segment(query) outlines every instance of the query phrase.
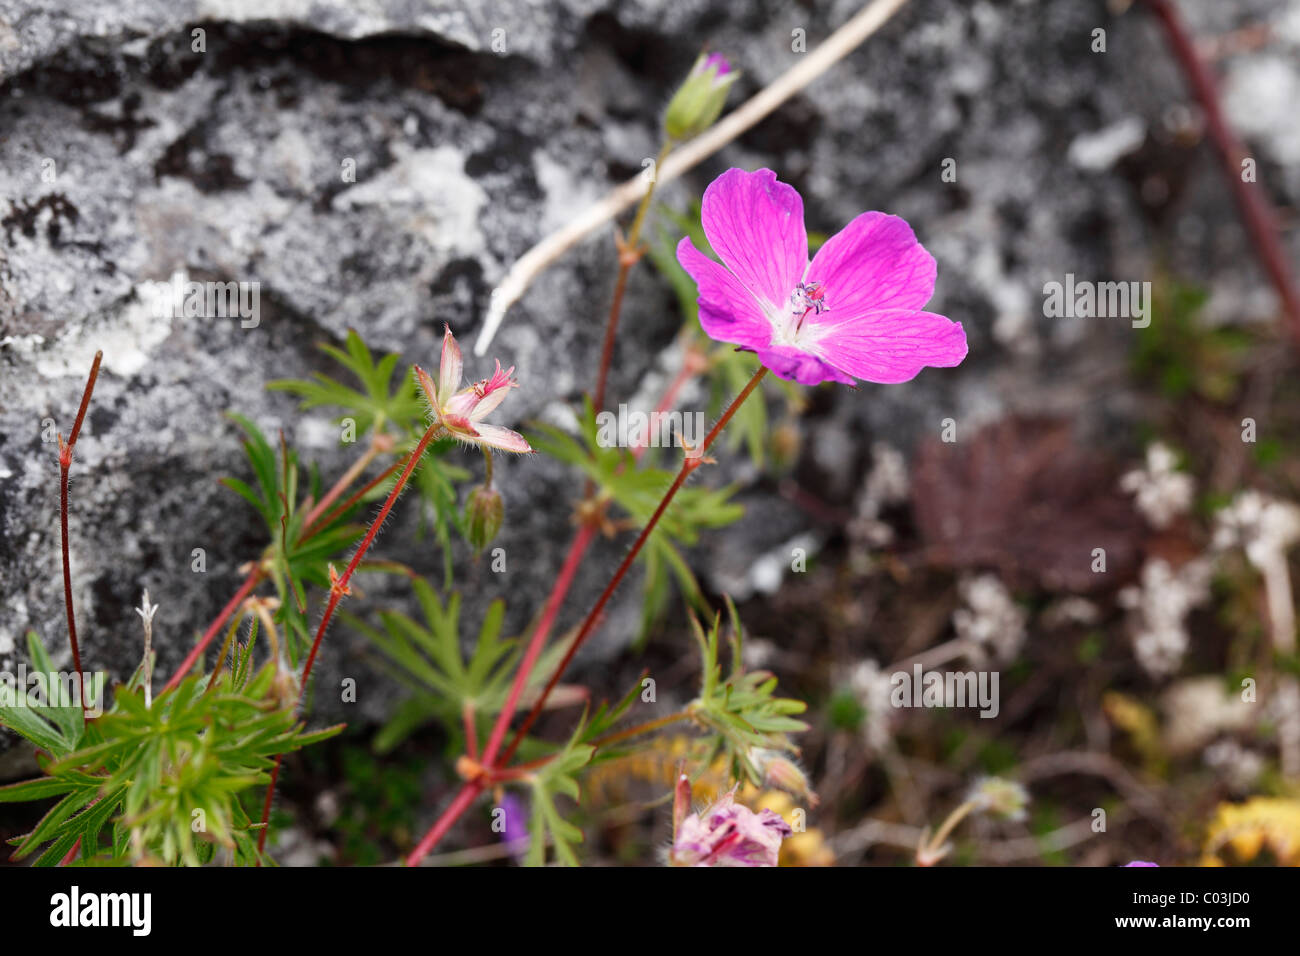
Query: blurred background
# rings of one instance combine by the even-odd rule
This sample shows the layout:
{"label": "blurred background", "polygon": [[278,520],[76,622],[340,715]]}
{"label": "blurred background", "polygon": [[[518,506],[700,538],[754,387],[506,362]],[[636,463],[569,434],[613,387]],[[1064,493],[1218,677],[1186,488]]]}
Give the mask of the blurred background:
{"label": "blurred background", "polygon": [[[957,831],[952,861],[983,864],[1300,863],[1300,721],[1290,551],[1300,534],[1300,415],[1294,374],[1300,317],[1278,283],[1300,257],[1294,209],[1300,194],[1300,3],[1276,0],[1105,3],[1100,0],[911,0],[857,50],[751,130],[657,194],[647,231],[654,252],[689,229],[702,188],[728,166],[769,167],[803,193],[809,230],[828,236],[865,208],[903,215],[939,263],[934,310],[963,323],[971,354],[958,370],[927,370],[908,385],[766,391],[766,418],[740,431],[705,481],[733,485],[745,514],[684,552],[711,607],[730,594],[747,629],[747,665],[771,669],[809,708],[801,760],[821,801],[785,852],[791,864],[900,864],[984,775],[1019,780],[1031,797],[1023,820],[974,819]],[[0,670],[18,666],[29,629],[65,658],[53,426],[67,433],[95,350],[105,361],[73,467],[72,562],[86,664],[122,680],[140,659],[139,592],[153,596],[160,670],[173,670],[265,544],[256,514],[216,481],[248,471],[229,412],[239,412],[333,476],[351,461],[327,410],[307,411],[267,382],[337,369],[319,349],[356,330],[372,349],[433,366],[446,322],[468,348],[481,330],[492,287],[523,252],[658,154],[662,110],[702,49],[723,53],[739,71],[732,108],[784,73],[862,6],[855,2],[636,0],[318,2],[0,0]],[[321,687],[357,679],[356,704],[316,701],[315,720],[347,719],[347,735],[286,763],[277,853],[284,863],[376,863],[408,850],[455,785],[440,732],[426,728],[381,753],[373,739],[402,694],[358,631],[333,628],[317,671]],[[608,227],[546,270],[508,315],[489,351],[520,376],[502,423],[567,425],[594,376],[617,262]],[[507,631],[522,631],[545,597],[571,533],[572,470],[541,455],[504,465],[506,575],[451,544],[468,621],[504,596]],[[642,582],[624,588],[570,679],[617,698],[648,668],[664,701],[690,699],[699,673],[680,599],[646,616]],[[636,760],[593,771],[578,812],[589,862],[647,861],[668,836],[661,798],[687,741],[668,735]],[[612,374],[610,399],[649,407],[682,367],[692,316],[670,257],[654,254],[632,272]],[[154,317],[144,290],[181,270],[194,280],[260,282],[261,322]],[[890,674],[915,666],[1000,673],[1000,713],[890,706]],[[1137,283],[1150,317],[1060,315],[1049,305],[1051,283]],[[629,540],[602,540],[560,615],[563,628],[576,624]],[[435,538],[388,533],[382,555],[436,578],[447,555]],[[716,409],[735,382],[713,373],[686,381],[678,407]],[[0,781],[29,775],[33,757],[0,732]],[[409,607],[409,588],[380,578],[364,588],[373,605]],[[492,843],[488,820],[468,815],[446,849]],[[0,838],[27,830],[32,808],[4,809]],[[1199,89],[1179,59],[1190,51],[1205,70]],[[542,726],[559,737],[577,714],[568,710]],[[749,792],[744,798],[789,809],[789,797]],[[467,353],[467,375],[490,371]]]}

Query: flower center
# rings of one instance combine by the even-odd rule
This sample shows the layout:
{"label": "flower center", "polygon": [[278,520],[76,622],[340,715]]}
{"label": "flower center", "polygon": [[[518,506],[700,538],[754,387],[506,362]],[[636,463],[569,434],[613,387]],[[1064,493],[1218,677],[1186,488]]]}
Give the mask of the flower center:
{"label": "flower center", "polygon": [[814,344],[823,330],[814,325],[804,325],[808,314],[819,314],[830,309],[825,297],[825,290],[820,282],[799,282],[790,295],[791,312],[783,317],[771,316],[774,329],[772,345],[790,346],[811,352]]}
{"label": "flower center", "polygon": [[819,314],[830,308],[824,297],[826,292],[819,281],[811,282],[800,282],[791,293],[790,299],[793,312],[802,318],[809,310]]}

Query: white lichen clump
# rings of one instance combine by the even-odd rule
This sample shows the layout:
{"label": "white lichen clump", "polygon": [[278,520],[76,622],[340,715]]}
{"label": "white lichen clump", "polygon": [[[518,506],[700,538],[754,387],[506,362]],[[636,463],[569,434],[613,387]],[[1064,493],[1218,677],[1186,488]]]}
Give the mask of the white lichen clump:
{"label": "white lichen clump", "polygon": [[1253,490],[1248,490],[1238,494],[1229,506],[1217,514],[1213,543],[1216,548],[1224,549],[1236,546],[1242,547],[1248,560],[1257,568],[1263,570],[1281,559],[1287,549],[1300,540],[1300,507]]}
{"label": "white lichen clump", "polygon": [[1232,791],[1242,794],[1249,792],[1254,786],[1265,768],[1265,761],[1261,754],[1247,749],[1234,739],[1223,739],[1206,748],[1203,755],[1203,763],[1223,779]]}
{"label": "white lichen clump", "polygon": [[1212,565],[1206,558],[1195,558],[1175,570],[1165,559],[1154,558],[1147,561],[1142,568],[1139,585],[1127,587],[1120,592],[1119,603],[1130,610],[1133,642],[1138,663],[1151,677],[1159,679],[1173,674],[1182,663],[1189,641],[1184,619],[1190,611],[1208,600]]}
{"label": "white lichen clump", "polygon": [[1190,475],[1176,470],[1177,456],[1169,447],[1157,441],[1147,448],[1146,467],[1128,472],[1120,480],[1121,489],[1135,496],[1135,505],[1151,525],[1158,529],[1166,528],[1179,516],[1190,510],[1194,494],[1194,482]]}
{"label": "white lichen clump", "polygon": [[872,446],[872,466],[863,484],[857,505],[857,513],[852,523],[851,534],[873,547],[882,547],[891,543],[894,537],[893,529],[878,517],[883,509],[907,500],[910,485],[905,459],[899,450],[884,442],[875,442]]}
{"label": "white lichen clump", "polygon": [[958,637],[969,644],[976,658],[986,653],[1003,662],[1013,660],[1023,645],[1026,635],[1026,611],[1013,598],[1000,579],[990,573],[963,580],[958,587],[965,605],[953,613],[952,621]]}
{"label": "white lichen clump", "polygon": [[896,713],[891,702],[891,683],[889,675],[883,672],[874,660],[864,660],[855,667],[850,677],[850,688],[865,713],[861,726],[865,742],[870,751],[878,753],[886,748],[891,738],[894,717]]}

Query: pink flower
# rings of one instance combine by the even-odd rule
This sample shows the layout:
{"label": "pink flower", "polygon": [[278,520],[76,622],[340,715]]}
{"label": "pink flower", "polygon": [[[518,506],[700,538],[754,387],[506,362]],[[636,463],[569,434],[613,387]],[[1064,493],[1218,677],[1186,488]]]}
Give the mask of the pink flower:
{"label": "pink flower", "polygon": [[467,443],[519,453],[529,453],[533,451],[525,439],[517,433],[501,426],[484,423],[482,419],[498,407],[512,388],[517,388],[519,383],[510,378],[515,367],[503,371],[498,360],[493,376],[458,391],[463,369],[462,353],[450,329],[446,325],[442,351],[439,382],[436,387],[427,372],[416,365],[417,379],[431,405],[434,415],[450,435]]}
{"label": "pink flower", "polygon": [[802,200],[797,191],[766,168],[750,173],[734,167],[716,179],[703,194],[702,224],[709,242],[722,261],[721,266],[696,249],[688,236],[677,247],[678,260],[697,283],[700,321],[708,336],[756,352],[761,362],[780,377],[810,386],[829,380],[855,386],[855,378],[884,384],[909,381],[925,366],[950,367],[960,364],[968,350],[962,325],[921,309],[933,294],[937,266],[903,219],[877,212],[863,212],[824,244],[810,263]]}
{"label": "pink flower", "polygon": [[713,806],[702,812],[688,816],[678,827],[670,859],[674,866],[721,867],[751,867],[776,866],[782,840],[793,831],[777,813],[766,809],[756,814],[747,807],[734,802],[734,791],[723,795]]}

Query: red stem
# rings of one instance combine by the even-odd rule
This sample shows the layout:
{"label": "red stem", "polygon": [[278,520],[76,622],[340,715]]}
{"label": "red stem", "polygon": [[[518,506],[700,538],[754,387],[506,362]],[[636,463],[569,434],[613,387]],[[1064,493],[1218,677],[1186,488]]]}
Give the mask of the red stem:
{"label": "red stem", "polygon": [[[61,554],[66,613],[71,651],[75,670],[79,675],[83,673],[77,636],[70,567],[69,502],[69,475],[73,450],[83,423],[98,375],[103,353],[96,351],[78,411],[68,440],[65,444],[59,434]],[[83,679],[81,691],[83,709],[87,709],[86,692]]]}
{"label": "red stem", "polygon": [[407,458],[400,458],[323,517],[319,515],[307,524],[301,540],[307,540],[315,534],[322,528],[327,527],[335,520],[355,504],[366,494],[393,474],[397,469],[403,467],[406,462]]}
{"label": "red stem", "polygon": [[[446,810],[407,858],[406,866],[415,866],[432,850],[445,834],[483,789],[483,785],[478,782],[466,782]],[[540,838],[539,834],[534,838]]]}
{"label": "red stem", "polygon": [[607,321],[595,392],[593,398],[593,406],[598,412],[604,408],[609,370],[612,360],[622,303],[629,274],[636,258],[623,252],[620,247],[620,263],[610,310]]}
{"label": "red stem", "polygon": [[1300,296],[1292,279],[1284,250],[1280,241],[1273,209],[1258,183],[1247,183],[1242,179],[1241,161],[1247,155],[1224,118],[1215,80],[1197,51],[1191,35],[1174,5],[1167,0],[1145,0],[1147,5],[1162,24],[1173,52],[1204,113],[1208,131],[1223,161],[1244,221],[1259,256],[1280,298],[1293,335],[1300,345]]}
{"label": "red stem", "polygon": [[[547,699],[581,645],[593,630],[610,598],[685,480],[703,461],[703,456],[738,409],[759,384],[767,371],[766,367],[760,367],[708,434],[699,448],[690,450],[676,478],[585,620],[558,667],[513,738],[509,747],[493,764],[486,752],[482,764],[493,770],[505,766],[544,707]],[[486,784],[487,774],[466,783],[407,860],[408,865],[415,865],[432,850]],[[523,664],[517,673],[512,691],[517,703],[516,691],[527,678]],[[575,571],[578,558],[572,558],[586,525],[569,550]],[[567,560],[560,578],[564,577],[571,561]],[[494,725],[494,739],[499,736]]]}
{"label": "red stem", "polygon": [[519,699],[548,637],[560,607],[573,581],[582,559],[595,534],[594,526],[583,524],[574,536],[567,555],[546,602],[542,617],[534,631],[525,655],[518,668],[504,707],[498,715],[480,762],[489,767],[496,757],[518,705]]}
{"label": "red stem", "polygon": [[[303,670],[298,699],[298,707],[302,704],[308,688],[310,675],[325,632],[336,608],[347,591],[349,581],[365,554],[370,548],[399,495],[431,442],[443,428],[441,422],[435,422],[426,431],[408,458],[402,472],[376,517],[371,524],[344,572],[331,587],[329,600],[317,630]],[[279,754],[276,758],[266,796],[258,845],[259,853],[263,851],[269,828],[269,815],[284,754]]]}
{"label": "red stem", "polygon": [[238,590],[214,619],[201,639],[190,652],[160,692],[160,696],[178,685],[200,657],[229,618],[262,580],[262,571],[255,567],[248,575]]}
{"label": "red stem", "polygon": [[593,607],[559,665],[522,724],[516,731],[511,743],[500,760],[501,765],[507,763],[544,707],[547,700],[580,647],[594,629],[606,605],[675,496],[691,473],[702,464],[704,455],[742,404],[757,387],[768,369],[761,365],[758,370],[717,421],[698,449],[689,449],[677,476],[653,514]]}

